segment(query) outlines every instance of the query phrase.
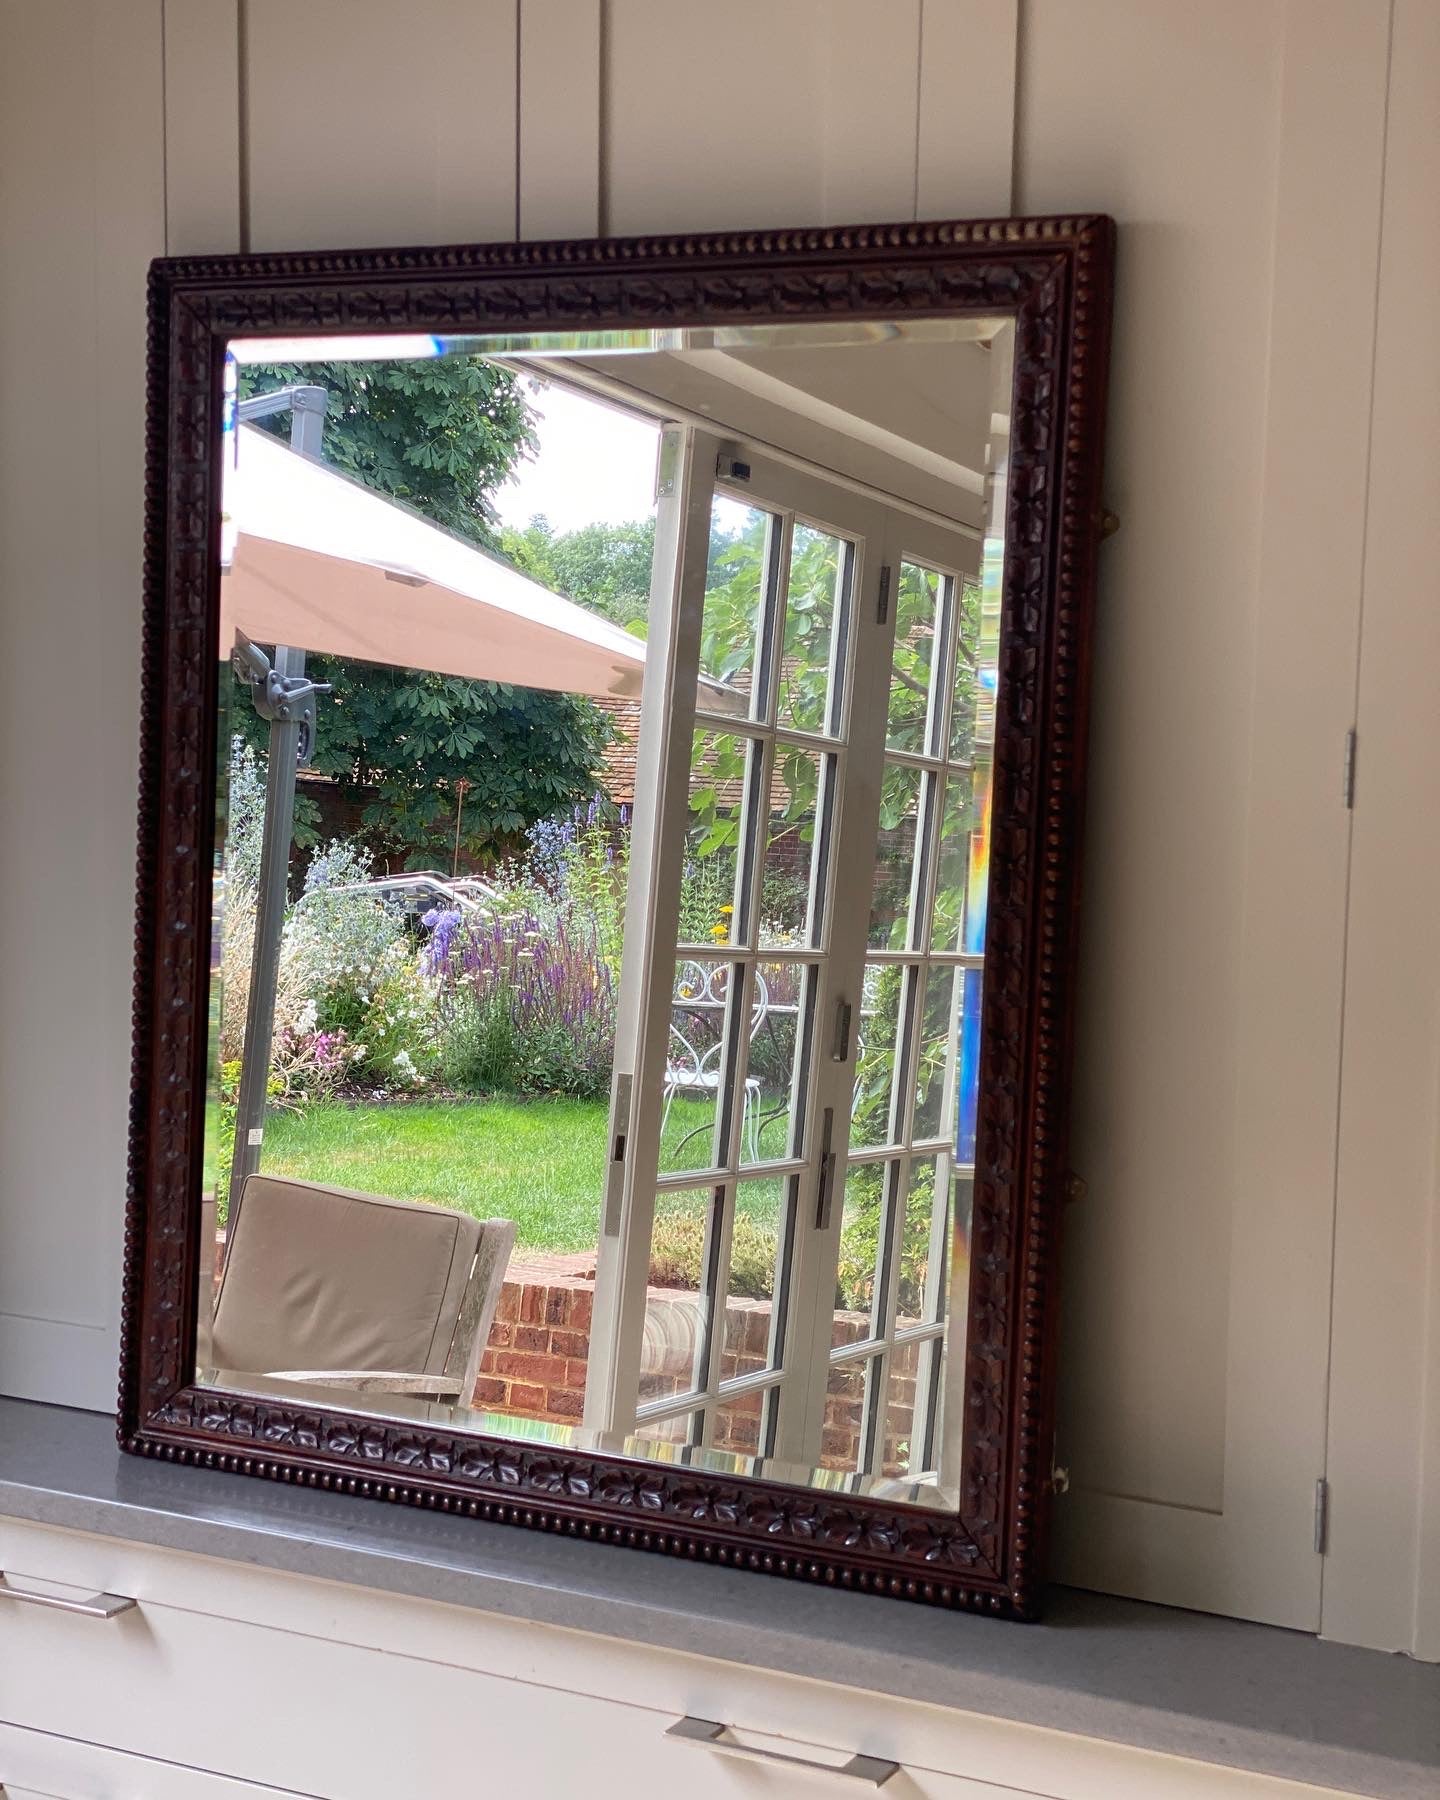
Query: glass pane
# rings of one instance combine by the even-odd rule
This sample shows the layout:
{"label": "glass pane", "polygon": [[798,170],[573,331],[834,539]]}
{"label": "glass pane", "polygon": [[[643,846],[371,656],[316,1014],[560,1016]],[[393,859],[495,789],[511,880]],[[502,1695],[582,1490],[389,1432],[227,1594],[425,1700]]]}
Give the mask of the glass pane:
{"label": "glass pane", "polygon": [[892,1479],[918,1476],[925,1468],[925,1446],[917,1441],[915,1430],[918,1388],[921,1380],[928,1380],[933,1349],[930,1342],[911,1341],[896,1347],[891,1353],[887,1375],[883,1411],[883,1441],[881,1449],[881,1474]]}
{"label": "glass pane", "polygon": [[907,765],[887,761],[883,778],[879,831],[868,942],[873,949],[903,949],[910,945],[910,926],[923,772]]}
{"label": "glass pane", "polygon": [[706,589],[702,614],[698,705],[711,710],[748,715],[751,710],[769,560],[770,515],[717,493],[712,506]]}
{"label": "glass pane", "polygon": [[831,1347],[837,1349],[874,1335],[878,1280],[887,1211],[887,1200],[895,1182],[897,1165],[893,1162],[851,1163],[847,1167],[842,1205],[839,1254],[836,1277],[835,1316]]}
{"label": "glass pane", "polygon": [[982,978],[979,969],[965,970],[963,981],[957,1083],[957,1116],[956,1151],[958,1162],[973,1165],[976,1157],[982,990]]}
{"label": "glass pane", "polygon": [[942,581],[939,574],[902,561],[898,591],[891,685],[888,705],[887,748],[923,753],[930,748],[934,730],[929,728],[934,708],[933,682]]}
{"label": "glass pane", "polygon": [[700,1189],[657,1194],[652,1229],[638,1392],[639,1405],[686,1392],[701,1385],[714,1281],[714,1225],[721,1189]]}
{"label": "glass pane", "polygon": [[728,1118],[722,1101],[729,1074],[725,1054],[730,991],[733,978],[731,964],[684,958],[677,962],[664,1076],[659,1170],[663,1173],[691,1173],[719,1166],[724,1160]]}
{"label": "glass pane", "polygon": [[765,1403],[768,1395],[765,1390],[757,1390],[733,1397],[713,1409],[713,1449],[751,1457],[760,1455]]}
{"label": "glass pane", "polygon": [[949,1224],[951,1206],[950,1157],[946,1153],[938,1157],[917,1157],[911,1163],[907,1183],[906,1202],[900,1224],[900,1236],[895,1291],[897,1329],[935,1321],[943,1315]]}
{"label": "glass pane", "polygon": [[837,537],[796,521],[793,529],[784,621],[784,638],[778,684],[776,716],[779,725],[808,733],[835,729],[833,693],[837,673],[832,667],[844,545]]}
{"label": "glass pane", "polygon": [[940,953],[962,949],[966,895],[970,879],[971,835],[975,814],[974,778],[968,770],[947,775],[944,786],[937,857],[936,887],[931,919],[931,948]]}
{"label": "glass pane", "polygon": [[[674,1416],[638,1425],[632,1435],[644,1443],[683,1447],[693,1443],[695,1438],[695,1414],[686,1412]],[[667,1457],[662,1460],[675,1460]]]}
{"label": "glass pane", "polygon": [[907,966],[898,964],[866,965],[857,1041],[856,1076],[852,1099],[851,1148],[859,1149],[878,1147],[894,1141],[892,1122],[897,1040],[901,1004],[907,984]]}
{"label": "glass pane", "polygon": [[774,1356],[772,1327],[785,1223],[787,1180],[751,1180],[737,1183],[735,1215],[732,1222],[721,1355],[720,1381],[727,1381],[770,1367]]}
{"label": "glass pane", "polygon": [[944,1302],[947,1316],[952,1322],[946,1341],[955,1340],[957,1353],[963,1355],[965,1327],[968,1311],[974,1183],[973,1175],[957,1172],[953,1180],[950,1214],[950,1238]]}
{"label": "glass pane", "polygon": [[954,1096],[957,1090],[964,972],[953,966],[931,966],[926,973],[923,985],[915,1084],[915,1108],[909,1141],[920,1142],[937,1139],[953,1142],[954,1120]]}
{"label": "glass pane", "polygon": [[[958,636],[948,753],[952,760],[969,760],[974,750],[977,713],[980,700],[979,648],[980,638],[980,588],[976,583],[963,583],[958,608]],[[994,695],[994,667],[989,670],[989,694]]]}
{"label": "glass pane", "polygon": [[876,1358],[858,1360],[831,1366],[827,1379],[819,1467],[839,1472],[856,1472],[859,1468],[863,1452],[867,1389]]}
{"label": "glass pane", "polygon": [[796,962],[766,961],[757,966],[750,1022],[751,1035],[739,1159],[742,1165],[781,1159],[797,1153],[797,1061],[809,1012],[806,1002],[807,967]]}
{"label": "glass pane", "polygon": [[812,918],[812,892],[817,851],[821,841],[820,807],[828,804],[828,793],[822,796],[821,788],[828,757],[777,743],[770,789],[766,844],[756,942],[762,950],[813,943],[817,919]]}
{"label": "glass pane", "polygon": [[737,937],[737,883],[743,822],[746,818],[747,768],[760,753],[760,743],[746,736],[698,729],[693,738],[689,793],[689,815],[680,889],[679,942],[710,945],[734,943]]}

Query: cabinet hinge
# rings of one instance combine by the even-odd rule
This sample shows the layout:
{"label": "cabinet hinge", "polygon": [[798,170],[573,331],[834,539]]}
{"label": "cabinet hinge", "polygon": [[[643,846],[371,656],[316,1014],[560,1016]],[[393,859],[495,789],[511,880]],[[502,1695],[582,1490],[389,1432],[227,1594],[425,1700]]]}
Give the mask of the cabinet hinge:
{"label": "cabinet hinge", "polygon": [[877,602],[876,617],[877,623],[884,625],[888,621],[890,600],[891,570],[888,566],[881,566]]}
{"label": "cabinet hinge", "polygon": [[1328,1543],[1329,1486],[1326,1478],[1319,1478],[1315,1484],[1314,1521],[1314,1536],[1313,1540],[1315,1553],[1319,1555],[1326,1554]]}
{"label": "cabinet hinge", "polygon": [[1353,809],[1355,800],[1356,763],[1357,753],[1357,731],[1352,728],[1346,732],[1344,752],[1342,785],[1343,801],[1346,809]]}

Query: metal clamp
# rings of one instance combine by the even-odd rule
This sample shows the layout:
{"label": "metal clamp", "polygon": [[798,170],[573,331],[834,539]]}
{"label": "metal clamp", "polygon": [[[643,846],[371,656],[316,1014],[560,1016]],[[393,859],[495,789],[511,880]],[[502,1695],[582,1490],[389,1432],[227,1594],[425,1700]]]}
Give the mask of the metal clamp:
{"label": "metal clamp", "polygon": [[262,650],[237,629],[231,664],[237,679],[250,686],[255,711],[260,717],[272,723],[298,725],[297,767],[308,767],[313,754],[316,722],[315,696],[333,691],[330,683],[312,681],[303,675],[292,675],[279,672]]}
{"label": "metal clamp", "polygon": [[0,1597],[21,1603],[79,1614],[90,1617],[109,1619],[137,1607],[138,1603],[134,1598],[103,1592],[72,1599],[19,1589],[11,1585],[4,1572],[0,1570]]}
{"label": "metal clamp", "polygon": [[709,1747],[718,1753],[742,1759],[760,1761],[800,1768],[812,1773],[833,1775],[850,1779],[875,1788],[881,1787],[900,1771],[901,1765],[896,1761],[855,1753],[843,1764],[830,1764],[781,1752],[746,1745],[727,1738],[730,1727],[718,1722],[687,1716],[668,1727],[666,1737]]}

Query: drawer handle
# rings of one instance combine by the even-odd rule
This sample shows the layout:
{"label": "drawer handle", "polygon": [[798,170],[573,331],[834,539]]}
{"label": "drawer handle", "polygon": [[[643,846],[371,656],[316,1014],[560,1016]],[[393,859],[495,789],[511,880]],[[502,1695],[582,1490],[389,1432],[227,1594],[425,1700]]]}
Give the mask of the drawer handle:
{"label": "drawer handle", "polygon": [[[20,1603],[55,1609],[97,1618],[109,1619],[136,1607],[138,1603],[135,1599],[106,1592],[98,1593],[80,1598],[65,1598],[19,1589],[11,1585],[4,1572],[0,1570],[0,1597]],[[5,1791],[0,1786],[0,1796]]]}
{"label": "drawer handle", "polygon": [[876,1788],[881,1787],[900,1771],[900,1764],[892,1760],[854,1753],[845,1764],[835,1765],[743,1744],[726,1737],[729,1727],[719,1722],[687,1716],[670,1725],[665,1735],[670,1738],[707,1746],[718,1753],[744,1759],[762,1761],[803,1768],[809,1771],[845,1777]]}

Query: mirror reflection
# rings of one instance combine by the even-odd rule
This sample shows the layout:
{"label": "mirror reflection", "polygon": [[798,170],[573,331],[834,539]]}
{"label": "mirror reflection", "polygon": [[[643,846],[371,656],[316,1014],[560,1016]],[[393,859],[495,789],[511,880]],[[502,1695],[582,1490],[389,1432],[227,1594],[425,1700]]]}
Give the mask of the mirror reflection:
{"label": "mirror reflection", "polygon": [[952,1509],[957,1507],[1013,326],[1002,319],[455,340],[401,337],[234,341],[227,362],[220,590],[220,716],[210,1056],[198,1362],[202,1382]]}

